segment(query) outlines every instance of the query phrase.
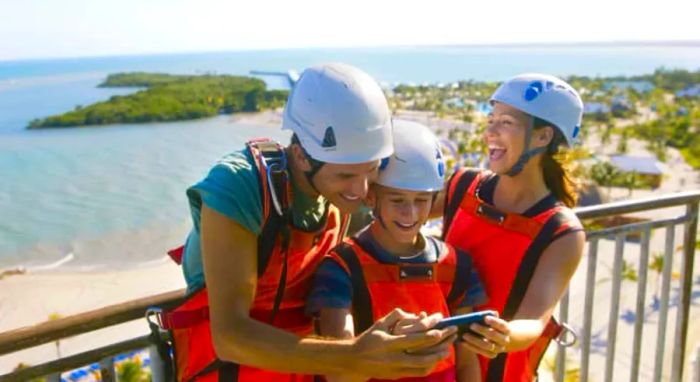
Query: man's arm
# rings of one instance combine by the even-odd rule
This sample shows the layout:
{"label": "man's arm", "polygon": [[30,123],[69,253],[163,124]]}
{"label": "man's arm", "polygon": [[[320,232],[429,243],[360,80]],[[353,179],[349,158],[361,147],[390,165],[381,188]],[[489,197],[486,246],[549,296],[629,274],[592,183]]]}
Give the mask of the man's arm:
{"label": "man's arm", "polygon": [[399,376],[419,376],[428,374],[437,362],[447,355],[447,347],[439,348],[429,354],[413,355],[404,353],[405,349],[430,347],[455,334],[454,328],[393,336],[388,332],[397,322],[410,316],[397,310],[377,322],[367,331],[354,339],[332,340],[301,338],[293,334],[250,318],[249,311],[254,298],[257,285],[257,237],[233,220],[203,205],[201,220],[201,234],[202,256],[210,303],[210,314],[213,343],[218,357],[224,360],[282,372],[313,374],[341,374],[349,371],[364,370],[369,376],[381,378],[393,378]]}

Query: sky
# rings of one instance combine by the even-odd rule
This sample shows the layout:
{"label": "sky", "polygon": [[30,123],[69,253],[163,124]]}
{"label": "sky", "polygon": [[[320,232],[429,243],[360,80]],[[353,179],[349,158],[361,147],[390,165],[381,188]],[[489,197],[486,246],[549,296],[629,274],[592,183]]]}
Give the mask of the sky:
{"label": "sky", "polygon": [[634,41],[700,41],[700,1],[696,0],[530,0],[451,0],[404,1],[390,0],[288,0],[284,1],[250,0],[0,0],[0,60],[160,53],[292,48],[389,46],[394,45],[436,45]]}

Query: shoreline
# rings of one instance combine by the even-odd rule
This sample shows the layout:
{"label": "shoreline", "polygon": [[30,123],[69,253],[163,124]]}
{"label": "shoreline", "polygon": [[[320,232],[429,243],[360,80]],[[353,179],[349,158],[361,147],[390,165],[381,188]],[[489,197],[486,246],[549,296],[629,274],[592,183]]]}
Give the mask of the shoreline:
{"label": "shoreline", "polygon": [[[64,317],[139,298],[184,288],[185,284],[180,267],[171,261],[128,270],[89,272],[60,272],[30,273],[6,278],[0,281],[0,333],[45,322],[52,316]],[[63,357],[148,333],[148,327],[142,320],[135,321],[60,340],[60,352]],[[0,359],[0,375],[9,372],[21,362],[34,365],[58,358],[55,341],[44,345],[4,355]]]}

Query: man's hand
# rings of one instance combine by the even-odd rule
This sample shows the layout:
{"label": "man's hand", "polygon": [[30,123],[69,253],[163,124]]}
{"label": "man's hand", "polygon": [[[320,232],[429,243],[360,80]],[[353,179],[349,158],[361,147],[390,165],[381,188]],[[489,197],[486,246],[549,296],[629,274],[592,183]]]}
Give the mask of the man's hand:
{"label": "man's hand", "polygon": [[428,316],[424,314],[417,316],[395,309],[355,339],[353,345],[356,362],[356,371],[373,378],[392,379],[411,376],[416,377],[428,375],[438,363],[450,354],[449,348],[456,337],[456,328],[452,327],[441,330],[431,329],[440,319],[441,315],[434,315]]}

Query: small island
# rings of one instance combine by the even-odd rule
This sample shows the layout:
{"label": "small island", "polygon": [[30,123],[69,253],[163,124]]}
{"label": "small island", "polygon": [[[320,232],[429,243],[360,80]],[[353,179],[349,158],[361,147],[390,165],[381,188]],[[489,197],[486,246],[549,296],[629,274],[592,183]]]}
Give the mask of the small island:
{"label": "small island", "polygon": [[78,106],[72,111],[59,115],[31,121],[28,129],[49,128],[56,128],[125,123],[138,123],[188,120],[238,112],[254,112],[283,106],[288,95],[287,90],[268,90],[264,81],[250,77],[223,75],[172,75],[168,74],[135,72],[111,74],[99,87],[133,87],[146,88],[133,94],[122,96],[113,96],[108,100],[84,107]]}

